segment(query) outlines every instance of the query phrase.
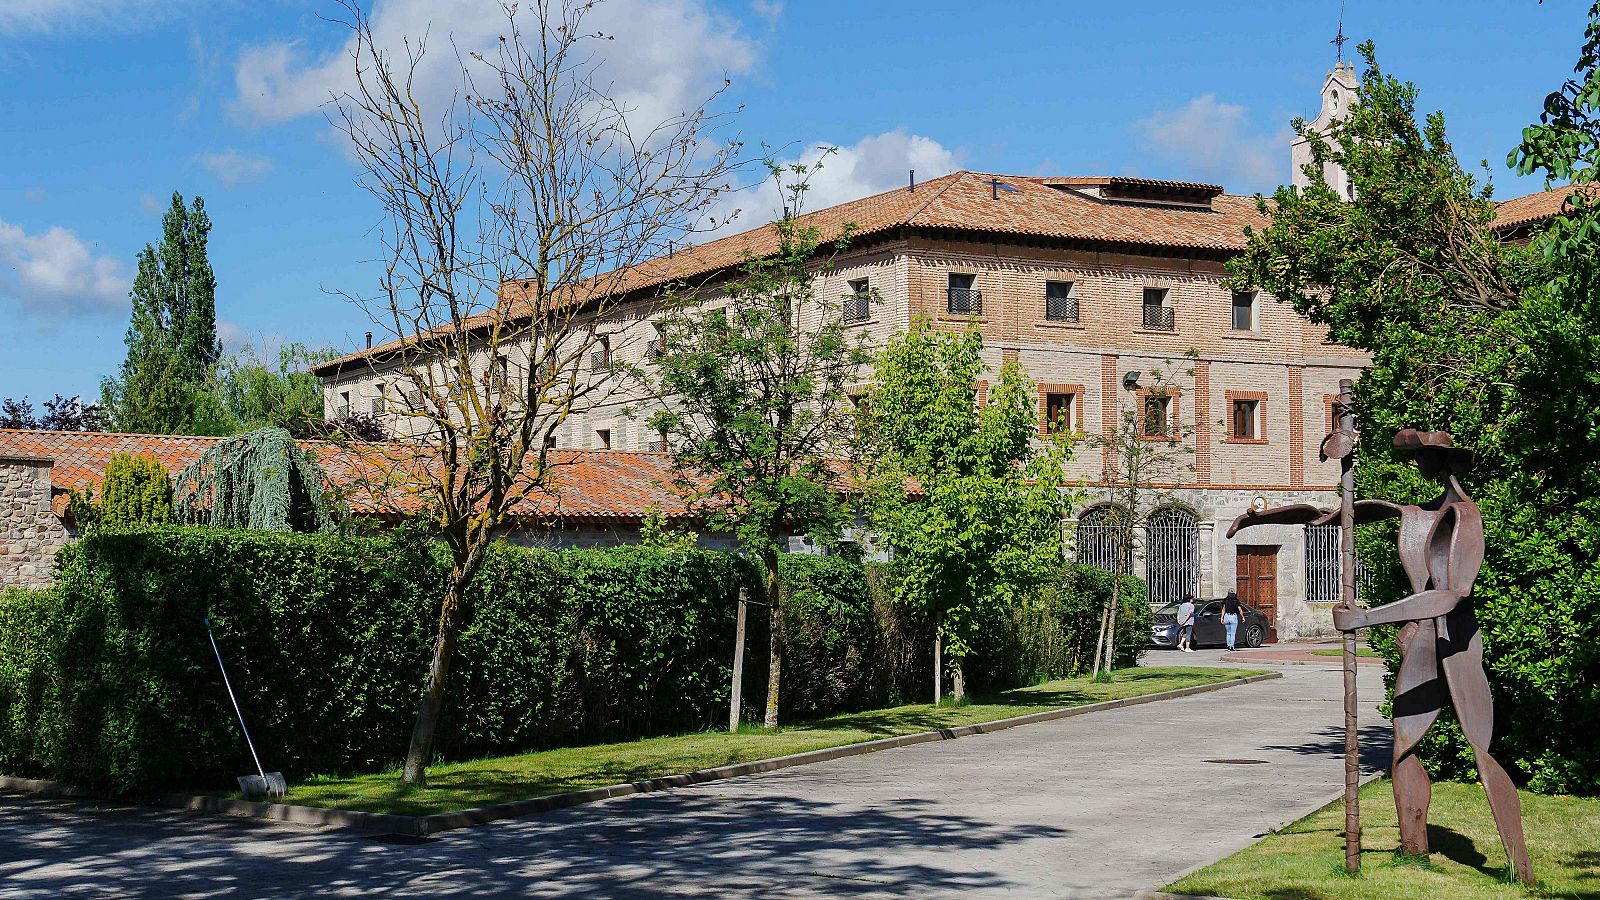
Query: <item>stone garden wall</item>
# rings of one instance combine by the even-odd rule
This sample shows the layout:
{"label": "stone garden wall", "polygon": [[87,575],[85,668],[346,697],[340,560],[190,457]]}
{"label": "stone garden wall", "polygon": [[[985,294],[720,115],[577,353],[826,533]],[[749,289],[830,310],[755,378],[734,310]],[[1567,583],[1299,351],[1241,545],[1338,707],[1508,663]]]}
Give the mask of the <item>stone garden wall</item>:
{"label": "stone garden wall", "polygon": [[55,552],[70,539],[51,505],[52,463],[49,459],[0,457],[0,587],[20,586],[29,587],[47,586],[52,578]]}

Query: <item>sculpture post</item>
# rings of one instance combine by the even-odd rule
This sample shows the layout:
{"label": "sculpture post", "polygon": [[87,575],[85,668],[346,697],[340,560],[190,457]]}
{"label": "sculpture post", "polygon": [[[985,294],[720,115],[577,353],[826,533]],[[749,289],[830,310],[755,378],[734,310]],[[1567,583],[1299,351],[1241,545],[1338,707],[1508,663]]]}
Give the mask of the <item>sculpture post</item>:
{"label": "sculpture post", "polygon": [[[1357,714],[1356,651],[1356,631],[1342,632],[1345,742],[1344,779],[1345,817],[1345,866],[1348,873],[1357,874],[1360,868],[1359,781],[1359,748]],[[1341,605],[1352,610],[1356,604],[1354,533],[1354,452],[1347,452],[1341,459],[1340,554]],[[1355,434],[1352,380],[1342,379],[1339,383],[1338,429],[1353,443]]]}

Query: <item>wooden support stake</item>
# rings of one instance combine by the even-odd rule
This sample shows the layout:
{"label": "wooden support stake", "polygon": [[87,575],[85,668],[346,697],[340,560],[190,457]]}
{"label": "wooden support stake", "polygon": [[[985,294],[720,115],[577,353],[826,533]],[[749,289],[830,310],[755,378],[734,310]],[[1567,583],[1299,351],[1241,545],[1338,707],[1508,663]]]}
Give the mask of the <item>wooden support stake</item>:
{"label": "wooden support stake", "polygon": [[[1345,828],[1345,867],[1348,873],[1355,874],[1360,870],[1359,779],[1359,751],[1357,713],[1356,652],[1356,632],[1348,631],[1343,634],[1343,667],[1345,750],[1344,770]],[[1341,461],[1340,555],[1341,605],[1352,608],[1356,605],[1354,535],[1354,452],[1348,452]],[[1354,439],[1353,382],[1343,378],[1339,383],[1339,429]]]}
{"label": "wooden support stake", "polygon": [[737,733],[741,717],[743,671],[746,637],[747,593],[745,588],[740,588],[738,597],[737,612],[736,637],[732,675],[731,679],[729,733]]}

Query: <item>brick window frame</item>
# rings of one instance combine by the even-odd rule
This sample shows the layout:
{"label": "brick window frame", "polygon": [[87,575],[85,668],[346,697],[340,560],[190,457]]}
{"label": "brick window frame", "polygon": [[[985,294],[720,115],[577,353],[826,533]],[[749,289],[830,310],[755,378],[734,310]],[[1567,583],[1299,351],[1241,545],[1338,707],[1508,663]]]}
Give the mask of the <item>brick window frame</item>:
{"label": "brick window frame", "polygon": [[989,382],[986,380],[979,380],[974,383],[975,405],[980,408],[988,404],[988,392]]}
{"label": "brick window frame", "polygon": [[[1227,436],[1222,443],[1229,444],[1264,445],[1270,443],[1267,437],[1268,411],[1268,394],[1263,392],[1237,391],[1229,390],[1225,393],[1225,401]],[[1235,401],[1252,401],[1256,403],[1256,437],[1248,438],[1235,436],[1233,432],[1233,411]]]}
{"label": "brick window frame", "polygon": [[1084,434],[1084,415],[1083,408],[1085,389],[1083,384],[1039,383],[1035,386],[1037,390],[1037,406],[1038,432],[1041,437],[1050,434],[1050,425],[1047,416],[1049,394],[1065,394],[1070,396],[1070,434]]}
{"label": "brick window frame", "polygon": [[1324,436],[1331,434],[1336,430],[1337,424],[1335,420],[1335,404],[1337,400],[1336,395],[1328,394],[1324,394],[1323,398],[1324,412],[1323,421],[1325,428]]}
{"label": "brick window frame", "polygon": [[[1143,387],[1136,389],[1137,412],[1139,425],[1139,438],[1143,440],[1175,443],[1179,442],[1178,425],[1181,421],[1181,388],[1166,388],[1158,391]],[[1168,399],[1167,420],[1169,433],[1164,435],[1152,435],[1145,432],[1145,421],[1146,399],[1152,396],[1163,396]]]}

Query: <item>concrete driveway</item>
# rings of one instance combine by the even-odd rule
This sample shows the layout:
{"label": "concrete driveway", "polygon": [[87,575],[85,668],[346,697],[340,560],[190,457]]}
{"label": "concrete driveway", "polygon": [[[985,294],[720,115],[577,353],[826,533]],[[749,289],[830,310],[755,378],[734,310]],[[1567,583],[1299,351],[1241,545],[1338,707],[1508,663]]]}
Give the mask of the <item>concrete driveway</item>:
{"label": "concrete driveway", "polygon": [[[1284,666],[1282,679],[1190,697],[655,794],[632,796],[405,844],[334,830],[12,796],[0,797],[0,896],[437,896],[630,897],[677,896],[849,897],[1005,896],[1010,897],[1127,897],[1250,843],[1269,829],[1304,814],[1339,792],[1342,781],[1342,715],[1337,667]],[[1379,669],[1362,670],[1364,755],[1371,766],[1387,762],[1387,726],[1373,709],[1381,693]],[[1218,653],[1204,651],[1152,663],[1211,662]]]}

